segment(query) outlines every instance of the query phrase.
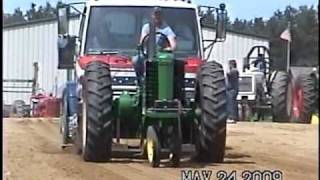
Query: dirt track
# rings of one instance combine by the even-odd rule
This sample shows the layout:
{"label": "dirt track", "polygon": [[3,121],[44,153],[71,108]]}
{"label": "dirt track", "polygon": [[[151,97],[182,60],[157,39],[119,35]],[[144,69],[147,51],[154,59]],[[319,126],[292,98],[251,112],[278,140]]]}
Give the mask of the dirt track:
{"label": "dirt track", "polygon": [[6,179],[19,180],[38,180],[42,179],[53,180],[67,179],[77,180],[116,179],[114,180],[131,179],[141,180],[148,179],[160,180],[163,179],[181,179],[181,170],[191,169],[192,170],[214,170],[211,179],[217,179],[215,173],[219,170],[225,170],[230,173],[233,170],[237,170],[238,175],[245,170],[279,170],[283,172],[283,179],[309,179],[307,180],[317,179],[318,175],[318,125],[286,124],[264,123],[241,123],[228,125],[227,149],[226,154],[225,163],[221,164],[211,164],[207,165],[194,163],[187,160],[181,163],[181,168],[162,167],[154,169],[149,166],[146,160],[130,159],[115,159],[110,163],[86,163],[82,161],[80,157],[74,154],[69,150],[62,151],[60,147],[60,137],[58,131],[58,122],[54,120],[42,119],[44,120],[32,119],[4,119],[4,175]]}

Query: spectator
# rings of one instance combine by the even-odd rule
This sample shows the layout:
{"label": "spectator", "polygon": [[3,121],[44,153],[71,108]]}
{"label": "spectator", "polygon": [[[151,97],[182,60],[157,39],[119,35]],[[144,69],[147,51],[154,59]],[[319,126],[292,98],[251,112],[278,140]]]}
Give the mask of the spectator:
{"label": "spectator", "polygon": [[229,64],[229,68],[227,72],[227,102],[228,118],[227,122],[230,123],[236,123],[237,120],[238,122],[238,106],[237,101],[236,99],[238,94],[239,88],[239,72],[237,69],[237,65],[236,60],[230,60],[228,66]]}
{"label": "spectator", "polygon": [[254,67],[258,68],[259,71],[264,73],[265,75],[266,73],[266,67],[267,69],[266,64],[268,62],[266,62],[264,54],[260,54],[259,52],[257,60],[254,62]]}

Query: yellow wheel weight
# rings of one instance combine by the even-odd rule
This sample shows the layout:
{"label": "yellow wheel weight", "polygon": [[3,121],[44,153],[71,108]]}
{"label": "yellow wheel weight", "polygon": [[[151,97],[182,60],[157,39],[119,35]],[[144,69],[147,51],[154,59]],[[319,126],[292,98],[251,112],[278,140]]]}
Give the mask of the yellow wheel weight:
{"label": "yellow wheel weight", "polygon": [[319,119],[318,115],[314,114],[313,116],[312,114],[311,123],[312,124],[319,124]]}

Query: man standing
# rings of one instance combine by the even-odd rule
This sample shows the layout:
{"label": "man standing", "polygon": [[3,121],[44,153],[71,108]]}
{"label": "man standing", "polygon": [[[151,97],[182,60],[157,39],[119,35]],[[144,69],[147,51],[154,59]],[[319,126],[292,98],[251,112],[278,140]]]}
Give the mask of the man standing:
{"label": "man standing", "polygon": [[266,73],[266,67],[267,69],[266,63],[267,63],[265,59],[264,54],[260,54],[259,52],[257,60],[254,62],[254,67],[258,68],[259,71],[264,73],[265,76]]}
{"label": "man standing", "polygon": [[228,118],[227,122],[230,123],[235,123],[237,120],[238,122],[238,106],[237,101],[236,99],[238,94],[239,88],[239,73],[237,69],[237,65],[236,60],[230,60],[228,66],[229,64],[229,68],[227,74],[227,102]]}
{"label": "man standing", "polygon": [[[164,50],[168,50],[172,51],[176,49],[176,36],[172,29],[167,24],[163,19],[162,14],[161,7],[157,7],[152,11],[151,18],[156,27],[156,32],[159,33],[158,32],[166,36],[168,38],[167,39],[159,34],[158,33],[157,35],[156,40],[157,46]],[[133,57],[132,62],[133,62],[139,84],[141,83],[141,78],[143,77],[144,71],[144,64],[145,58],[142,54],[138,54],[138,55]],[[150,33],[150,30],[149,23],[143,25],[141,34],[139,44],[144,43],[142,42],[144,38],[144,37]]]}

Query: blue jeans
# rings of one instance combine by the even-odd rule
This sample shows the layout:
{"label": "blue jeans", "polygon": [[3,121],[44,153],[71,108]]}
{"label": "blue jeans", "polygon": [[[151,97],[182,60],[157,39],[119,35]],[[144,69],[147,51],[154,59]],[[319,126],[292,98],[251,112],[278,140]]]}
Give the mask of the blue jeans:
{"label": "blue jeans", "polygon": [[135,70],[138,82],[140,84],[144,75],[144,62],[146,59],[141,53],[137,55],[132,58],[133,65]]}
{"label": "blue jeans", "polygon": [[236,99],[238,94],[237,90],[232,89],[228,89],[230,90],[227,90],[227,104],[228,118],[231,119],[236,120],[237,122],[238,118],[238,106],[237,101]]}

